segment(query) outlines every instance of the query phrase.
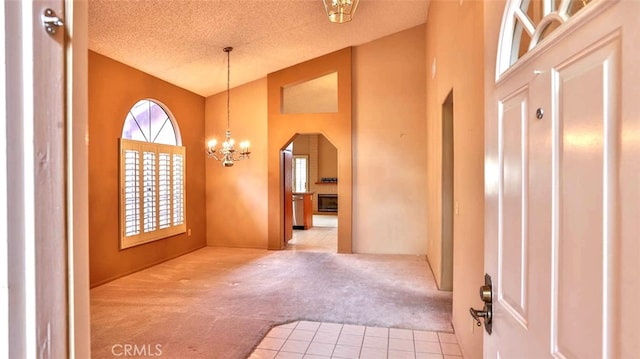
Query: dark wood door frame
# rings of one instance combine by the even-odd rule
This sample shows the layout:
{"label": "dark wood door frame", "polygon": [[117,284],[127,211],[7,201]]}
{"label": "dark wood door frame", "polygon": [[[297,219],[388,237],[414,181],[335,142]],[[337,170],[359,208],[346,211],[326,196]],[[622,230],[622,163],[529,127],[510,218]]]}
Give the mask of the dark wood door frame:
{"label": "dark wood door frame", "polygon": [[281,163],[283,183],[282,184],[283,189],[284,227],[283,247],[285,247],[293,235],[293,208],[292,203],[293,199],[292,190],[292,151],[288,148],[281,151]]}

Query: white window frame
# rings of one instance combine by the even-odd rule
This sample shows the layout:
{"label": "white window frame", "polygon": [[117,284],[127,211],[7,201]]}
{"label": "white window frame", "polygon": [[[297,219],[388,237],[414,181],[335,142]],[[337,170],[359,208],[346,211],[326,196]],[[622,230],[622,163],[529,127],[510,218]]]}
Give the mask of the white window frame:
{"label": "white window frame", "polygon": [[[309,192],[309,155],[294,155],[292,158],[292,184],[293,192]],[[298,167],[298,161],[302,160],[305,162],[305,171],[303,180],[300,177]],[[304,185],[300,185],[299,181],[304,181]]]}
{"label": "white window frame", "polygon": [[[120,248],[124,249],[177,235],[186,232],[186,152],[184,146],[139,141],[120,138],[120,177],[119,181],[120,195]],[[172,124],[176,137],[176,143],[180,143],[179,130],[174,120],[165,107],[156,101],[150,100],[164,110]]]}
{"label": "white window frame", "polygon": [[[531,0],[509,0],[506,4],[503,15],[498,47],[496,65],[496,82],[500,82],[518,67],[532,57],[535,52],[541,51],[553,41],[563,34],[558,28],[565,28],[568,23],[575,23],[588,20],[593,14],[597,14],[595,8],[611,5],[617,1],[601,0],[590,0],[584,3],[584,7],[578,10],[571,9],[572,0],[562,0],[558,3],[554,0],[541,0],[543,15],[537,24],[533,22],[522,8],[527,8]],[[525,54],[518,56],[524,31],[531,40]],[[543,38],[544,31],[553,23],[559,24],[557,28],[547,36]]]}

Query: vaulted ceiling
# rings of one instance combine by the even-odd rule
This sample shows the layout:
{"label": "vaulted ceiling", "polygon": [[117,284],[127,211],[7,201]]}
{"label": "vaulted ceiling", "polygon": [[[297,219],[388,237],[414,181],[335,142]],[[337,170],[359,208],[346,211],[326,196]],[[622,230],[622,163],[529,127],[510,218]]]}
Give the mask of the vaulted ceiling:
{"label": "vaulted ceiling", "polygon": [[329,23],[322,0],[89,0],[89,49],[206,97],[226,89],[227,61],[223,48],[227,46],[235,47],[231,54],[231,88],[264,77],[269,73],[297,64],[346,47],[358,45],[425,23],[430,0],[361,0],[352,22],[342,24]]}

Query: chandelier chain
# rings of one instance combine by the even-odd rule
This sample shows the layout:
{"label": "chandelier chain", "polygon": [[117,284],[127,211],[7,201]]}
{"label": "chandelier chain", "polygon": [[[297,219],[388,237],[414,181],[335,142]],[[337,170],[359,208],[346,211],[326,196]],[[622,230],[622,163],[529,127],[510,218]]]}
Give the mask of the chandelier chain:
{"label": "chandelier chain", "polygon": [[224,48],[227,53],[227,106],[227,129],[231,128],[230,127],[230,53],[232,49],[232,48],[228,47],[230,48]]}

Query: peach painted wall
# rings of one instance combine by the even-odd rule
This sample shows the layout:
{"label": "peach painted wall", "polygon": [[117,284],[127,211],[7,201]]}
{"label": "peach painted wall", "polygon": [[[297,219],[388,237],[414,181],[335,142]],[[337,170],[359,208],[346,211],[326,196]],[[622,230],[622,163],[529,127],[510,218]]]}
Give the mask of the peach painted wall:
{"label": "peach painted wall", "polygon": [[[90,51],[88,60],[89,142],[89,242],[90,284],[95,286],[205,246],[205,225],[204,121],[204,98],[96,53]],[[122,250],[119,247],[119,142],[125,117],[132,106],[139,100],[146,98],[156,99],[168,107],[179,125],[183,144],[186,148],[186,224],[192,235],[183,234]]]}
{"label": "peach painted wall", "polygon": [[[295,137],[293,141],[293,155],[311,155],[310,143],[310,139],[313,137],[317,138],[317,134],[302,134]],[[314,160],[310,156],[309,161],[317,160],[317,153]],[[311,180],[315,180],[313,177]]]}
{"label": "peach painted wall", "polygon": [[319,180],[324,177],[333,178],[338,178],[337,150],[334,145],[330,142],[323,136],[318,136],[318,178],[310,180]]}
{"label": "peach painted wall", "polygon": [[353,222],[354,226],[354,251],[360,253],[427,254],[427,171],[427,150],[426,105],[425,26],[422,25],[354,48],[353,57],[353,93],[354,109],[353,128],[354,182],[353,186],[354,198]]}
{"label": "peach painted wall", "polygon": [[[332,138],[333,144],[343,141],[350,156],[346,162],[338,159],[338,174],[341,184],[345,184],[341,172],[345,173],[353,160],[354,182],[341,198],[351,197],[353,187],[353,209],[350,214],[355,226],[341,220],[339,230],[350,238],[353,233],[353,251],[363,253],[381,253],[426,254],[427,182],[425,63],[425,29],[423,25],[353,48],[352,70],[353,120],[350,137],[354,144],[352,149],[337,128],[321,127],[302,121],[298,131],[305,133],[324,133]],[[265,230],[275,239],[273,247],[277,247],[278,230],[274,227],[274,232],[267,228],[266,218],[271,215],[265,199],[271,188],[266,186],[272,174],[267,170],[267,151],[275,151],[296,133],[278,134],[278,140],[267,148],[267,79],[263,79],[231,90],[231,125],[234,137],[252,140],[252,159],[225,170],[217,163],[207,160],[207,241],[208,245],[267,248]],[[206,135],[221,134],[224,130],[226,94],[222,93],[206,99]],[[227,210],[231,219],[224,220],[217,214]],[[341,208],[351,208],[351,203],[340,200]],[[341,251],[352,252],[350,245],[344,244]],[[236,101],[243,105],[239,108],[233,107]],[[350,215],[345,210],[338,215]],[[244,184],[241,191],[238,182]],[[335,135],[326,132],[334,131]]]}
{"label": "peach painted wall", "polygon": [[293,151],[293,155],[309,155],[310,169],[315,166],[315,176],[310,172],[309,176],[310,185],[324,178],[337,178],[337,150],[331,142],[322,135],[314,134],[302,134],[295,137]]}
{"label": "peach painted wall", "polygon": [[[458,212],[454,214],[453,293],[453,324],[465,358],[481,358],[483,331],[472,325],[468,307],[481,307],[477,289],[483,283],[484,267],[483,255],[484,237],[484,164],[484,78],[485,68],[483,43],[483,1],[431,1],[426,28],[427,101],[428,137],[428,204],[428,257],[436,278],[440,281],[441,247],[441,133],[442,104],[453,88],[454,148],[454,200],[457,204]],[[489,68],[495,64],[486,64]]]}
{"label": "peach painted wall", "polygon": [[[231,89],[230,94],[230,128],[235,141],[247,140],[251,142],[251,159],[235,163],[231,168],[224,168],[221,163],[212,159],[206,159],[206,186],[207,244],[215,246],[238,247],[267,248],[267,108],[267,82],[265,77],[256,81]],[[227,96],[226,91],[206,98],[205,133],[207,139],[215,137],[221,143],[226,129],[227,119],[226,104]],[[204,140],[201,146],[204,152]]]}

